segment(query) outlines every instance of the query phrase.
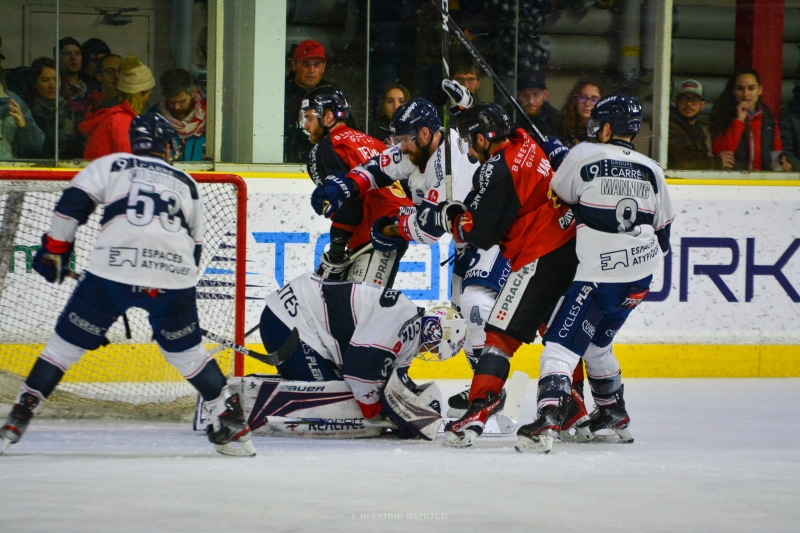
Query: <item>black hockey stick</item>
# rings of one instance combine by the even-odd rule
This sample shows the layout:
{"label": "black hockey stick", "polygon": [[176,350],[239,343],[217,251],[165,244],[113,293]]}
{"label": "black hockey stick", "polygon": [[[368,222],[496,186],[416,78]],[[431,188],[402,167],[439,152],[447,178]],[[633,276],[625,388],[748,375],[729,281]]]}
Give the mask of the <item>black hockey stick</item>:
{"label": "black hockey stick", "polygon": [[494,84],[511,104],[530,127],[535,141],[541,146],[546,142],[546,138],[538,129],[527,114],[516,100],[510,93],[496,74],[448,13],[444,12],[441,5],[438,3],[442,0],[432,0],[434,5],[440,13],[443,19],[447,24],[462,44],[481,68],[487,73]]}
{"label": "black hockey stick", "polygon": [[203,336],[225,347],[269,365],[276,366],[284,362],[296,349],[300,341],[298,330],[294,327],[289,337],[283,345],[274,352],[266,354],[251,350],[230,340],[224,338],[201,328],[200,330]]}
{"label": "black hockey stick", "polygon": [[[449,15],[449,0],[440,0],[440,12],[442,15],[442,71],[443,79],[450,79],[449,52],[449,34],[446,15]],[[445,118],[445,163],[444,167],[445,171],[446,199],[448,202],[452,202],[452,189],[451,158],[450,127],[451,129],[449,112],[446,105],[444,114]]]}

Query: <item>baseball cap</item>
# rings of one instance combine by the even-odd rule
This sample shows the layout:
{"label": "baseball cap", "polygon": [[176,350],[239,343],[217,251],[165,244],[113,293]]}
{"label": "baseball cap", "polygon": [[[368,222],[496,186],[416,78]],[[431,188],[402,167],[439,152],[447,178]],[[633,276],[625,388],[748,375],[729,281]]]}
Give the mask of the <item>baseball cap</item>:
{"label": "baseball cap", "polygon": [[684,81],[680,84],[679,89],[676,94],[676,96],[683,94],[689,93],[694,94],[699,96],[705,100],[703,92],[703,88],[701,83],[695,80],[689,79]]}
{"label": "baseball cap", "polygon": [[538,70],[533,70],[518,74],[517,85],[517,91],[534,88],[535,89],[547,89],[545,78],[542,72]]}
{"label": "baseball cap", "polygon": [[324,47],[319,42],[312,40],[305,40],[300,43],[295,50],[293,57],[293,60],[302,61],[312,58],[320,58],[327,61]]}

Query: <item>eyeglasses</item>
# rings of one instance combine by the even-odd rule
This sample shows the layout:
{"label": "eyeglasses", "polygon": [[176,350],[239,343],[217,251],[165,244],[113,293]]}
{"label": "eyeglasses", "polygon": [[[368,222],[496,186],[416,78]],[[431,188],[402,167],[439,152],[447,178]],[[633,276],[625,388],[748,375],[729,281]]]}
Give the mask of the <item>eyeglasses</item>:
{"label": "eyeglasses", "polygon": [[599,97],[595,96],[590,97],[590,96],[583,94],[579,94],[577,97],[578,102],[582,104],[584,104],[588,102],[592,104],[593,105],[597,104],[597,103],[600,99]]}
{"label": "eyeglasses", "polygon": [[704,101],[702,97],[695,95],[680,94],[676,99],[676,102],[681,103],[688,103],[696,105]]}
{"label": "eyeglasses", "polygon": [[452,79],[462,85],[471,85],[477,83],[479,80],[479,78],[472,76],[468,77],[456,76]]}

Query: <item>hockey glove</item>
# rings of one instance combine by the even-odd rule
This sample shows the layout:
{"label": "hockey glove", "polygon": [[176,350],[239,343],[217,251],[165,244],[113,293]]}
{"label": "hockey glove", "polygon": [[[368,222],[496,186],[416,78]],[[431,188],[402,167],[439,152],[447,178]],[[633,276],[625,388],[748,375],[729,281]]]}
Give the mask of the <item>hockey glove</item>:
{"label": "hockey glove", "polygon": [[554,137],[548,136],[542,147],[546,154],[554,171],[558,169],[566,156],[569,153],[569,149],[562,144],[561,141]]}
{"label": "hockey glove", "polygon": [[437,205],[436,213],[437,219],[437,225],[444,231],[449,234],[453,234],[453,230],[454,224],[458,216],[464,214],[466,211],[466,206],[460,202],[443,202]]}
{"label": "hockey glove", "polygon": [[61,283],[65,277],[69,275],[70,271],[70,260],[74,246],[73,242],[59,241],[50,238],[48,234],[42,235],[42,245],[36,253],[32,262],[32,268],[46,279],[50,283]]}
{"label": "hockey glove", "polygon": [[472,107],[473,103],[473,97],[471,92],[465,87],[456,81],[447,79],[442,80],[442,90],[449,96],[452,107],[450,112],[459,111]]}
{"label": "hockey glove", "polygon": [[330,218],[335,214],[349,198],[358,195],[355,183],[352,179],[335,175],[330,175],[312,192],[311,203],[313,208],[317,214]]}
{"label": "hockey glove", "polygon": [[391,237],[383,235],[383,229],[389,226],[398,224],[399,221],[397,217],[390,217],[384,216],[377,219],[374,223],[370,235],[370,239],[374,249],[380,252],[388,252],[396,250],[404,240],[402,237]]}
{"label": "hockey glove", "polygon": [[343,281],[349,262],[346,257],[336,258],[341,260],[335,261],[331,260],[330,252],[326,252],[322,254],[320,264],[316,271],[316,274],[327,280],[334,281]]}

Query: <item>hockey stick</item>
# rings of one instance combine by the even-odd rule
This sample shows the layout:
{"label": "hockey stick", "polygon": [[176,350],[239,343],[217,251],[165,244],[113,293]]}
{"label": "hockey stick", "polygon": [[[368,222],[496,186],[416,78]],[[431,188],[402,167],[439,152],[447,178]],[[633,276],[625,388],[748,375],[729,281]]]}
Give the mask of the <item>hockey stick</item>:
{"label": "hockey stick", "polygon": [[[263,363],[274,366],[282,363],[294,352],[300,342],[298,329],[294,328],[286,342],[280,348],[274,352],[267,354],[251,350],[234,342],[202,328],[199,329],[202,335],[226,348],[232,349],[237,352],[255,359]],[[78,280],[82,277],[78,272],[70,271],[65,276]],[[127,318],[123,313],[126,331],[129,335],[130,329]]]}
{"label": "hockey stick", "polygon": [[469,53],[478,64],[489,76],[492,81],[495,85],[530,127],[535,141],[541,145],[546,142],[546,138],[538,129],[527,114],[516,100],[510,93],[496,74],[448,13],[443,11],[437,0],[432,0],[434,5],[440,13],[443,19]]}
{"label": "hockey stick", "polygon": [[[444,170],[445,178],[446,198],[447,202],[452,202],[452,166],[451,161],[452,147],[450,141],[450,121],[449,112],[446,105],[445,112],[445,138],[444,142],[445,146],[445,159]],[[449,53],[449,32],[447,22],[447,15],[449,15],[449,0],[441,0],[440,10],[442,17],[442,59],[443,79],[450,79]]]}

